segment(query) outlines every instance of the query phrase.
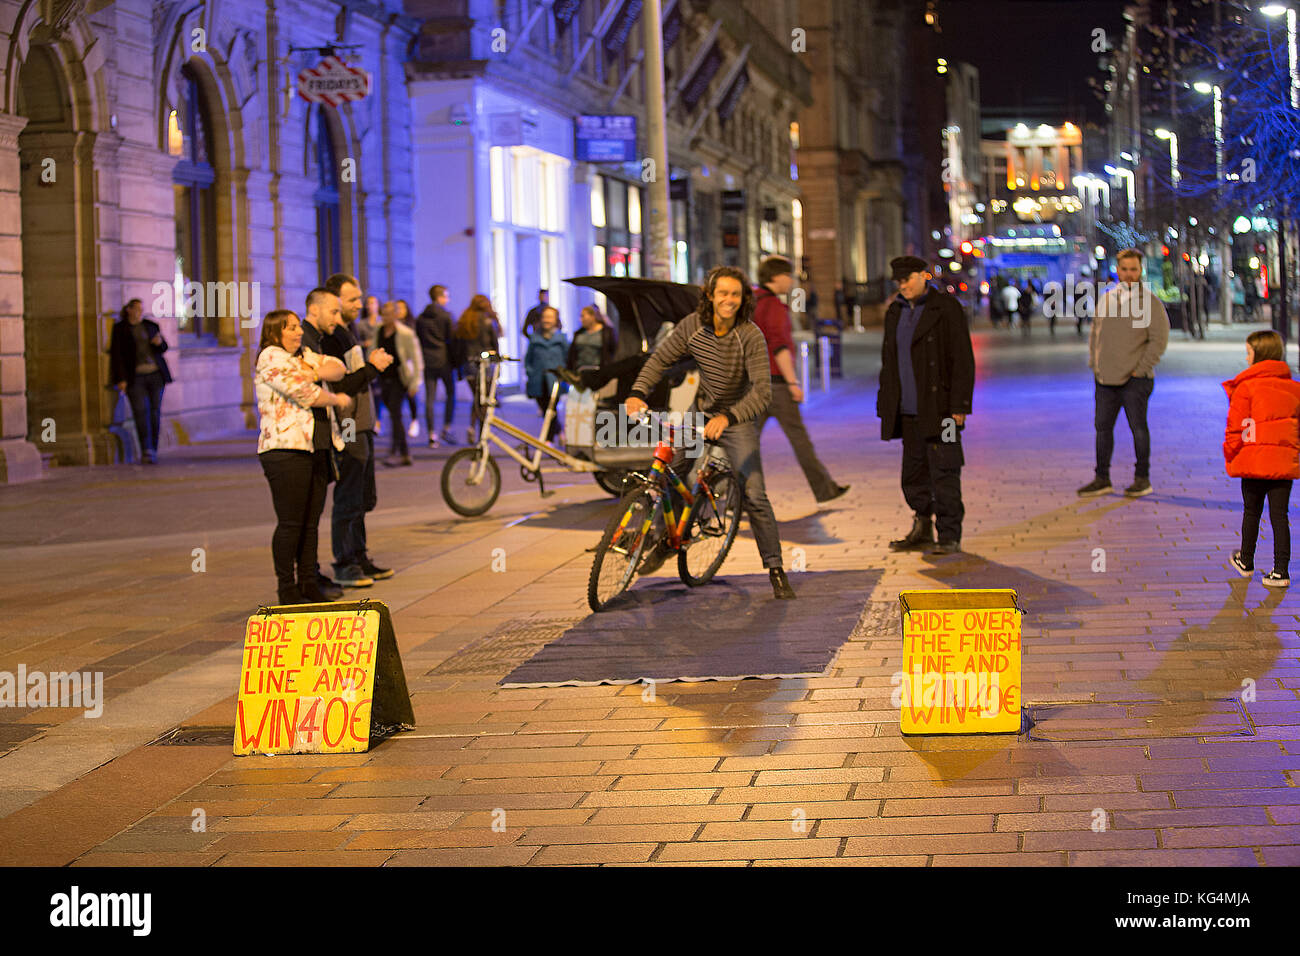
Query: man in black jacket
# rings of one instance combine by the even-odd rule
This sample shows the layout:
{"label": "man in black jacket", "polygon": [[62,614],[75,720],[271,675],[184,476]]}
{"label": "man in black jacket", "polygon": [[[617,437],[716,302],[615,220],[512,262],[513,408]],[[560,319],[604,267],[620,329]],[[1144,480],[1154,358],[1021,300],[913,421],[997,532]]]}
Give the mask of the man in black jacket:
{"label": "man in black jacket", "polygon": [[[368,450],[373,457],[372,432],[365,432],[357,420],[362,416],[356,411],[357,404],[371,400],[370,384],[394,359],[384,349],[375,349],[367,361],[350,370],[340,381],[331,384],[331,390],[354,397],[351,428],[342,428],[345,451],[334,457],[339,479],[334,491],[335,512],[339,510],[340,483],[346,478],[356,490],[352,497],[360,497],[363,489],[364,459],[360,457]],[[348,364],[349,360],[335,337],[340,330],[347,332],[339,297],[327,288],[316,288],[308,295],[303,327],[303,347],[323,355],[333,355]],[[331,534],[336,555],[335,572],[340,583],[350,587],[371,586],[376,578],[359,566],[354,555],[351,562],[341,563],[337,558],[344,535],[339,534],[337,516]],[[318,447],[329,447],[319,443],[330,431],[321,425],[326,409],[313,410],[317,420]],[[334,590],[334,581],[317,570],[322,591],[329,593]],[[369,422],[373,428],[373,408]],[[353,464],[359,460],[362,467]]]}
{"label": "man in black jacket", "polygon": [[442,382],[445,394],[444,426],[442,432],[442,440],[449,444],[456,444],[451,428],[455,407],[455,370],[461,365],[461,341],[453,336],[455,321],[445,307],[450,298],[445,285],[438,284],[431,287],[429,291],[431,302],[415,321],[415,329],[423,355],[426,390],[425,416],[429,447],[434,448],[440,446],[434,422],[436,390],[438,382]]}
{"label": "man in black jacket", "polygon": [[892,550],[913,550],[931,546],[936,525],[939,542],[928,550],[936,555],[959,552],[964,509],[961,497],[960,472],[964,462],[959,435],[971,410],[975,367],[967,320],[959,300],[930,284],[926,261],[912,255],[891,260],[892,277],[899,287],[899,294],[886,311],[880,386],[877,403],[883,440],[903,438],[902,485],[905,499],[915,514],[911,531],[901,539],[889,542]]}

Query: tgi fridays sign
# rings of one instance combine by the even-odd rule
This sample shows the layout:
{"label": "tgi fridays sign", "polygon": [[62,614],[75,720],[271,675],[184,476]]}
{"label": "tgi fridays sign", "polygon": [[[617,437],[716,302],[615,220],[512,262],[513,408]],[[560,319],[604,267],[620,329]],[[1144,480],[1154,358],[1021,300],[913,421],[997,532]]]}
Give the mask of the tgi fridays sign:
{"label": "tgi fridays sign", "polygon": [[336,107],[346,102],[363,100],[372,90],[372,77],[366,70],[344,64],[337,56],[327,56],[316,66],[305,69],[298,75],[298,91],[300,96],[309,102],[324,104]]}

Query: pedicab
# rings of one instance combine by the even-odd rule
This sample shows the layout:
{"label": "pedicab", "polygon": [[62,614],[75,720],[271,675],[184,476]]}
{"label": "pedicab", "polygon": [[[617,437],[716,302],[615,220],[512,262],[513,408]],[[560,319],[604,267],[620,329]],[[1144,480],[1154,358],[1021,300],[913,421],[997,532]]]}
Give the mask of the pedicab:
{"label": "pedicab", "polygon": [[[598,390],[576,388],[566,400],[564,447],[545,441],[552,423],[557,417],[561,383],[555,382],[538,434],[534,435],[504,420],[498,413],[497,386],[501,364],[523,360],[494,353],[481,353],[485,373],[478,376],[479,399],[485,415],[477,443],[454,453],[445,463],[441,477],[441,492],[449,507],[458,514],[470,518],[486,513],[498,499],[501,486],[500,470],[493,450],[516,461],[524,481],[537,483],[542,497],[549,497],[544,476],[559,473],[589,473],[606,493],[619,497],[628,473],[649,468],[654,460],[656,441],[629,441],[625,430],[598,427],[600,423],[616,421],[619,405],[625,401],[663,323],[676,322],[696,310],[700,296],[699,287],[658,280],[592,275],[564,280],[602,293],[619,336],[614,365],[619,373]],[[692,360],[674,367],[650,396],[649,407],[660,412],[685,412],[692,405],[699,380]]]}

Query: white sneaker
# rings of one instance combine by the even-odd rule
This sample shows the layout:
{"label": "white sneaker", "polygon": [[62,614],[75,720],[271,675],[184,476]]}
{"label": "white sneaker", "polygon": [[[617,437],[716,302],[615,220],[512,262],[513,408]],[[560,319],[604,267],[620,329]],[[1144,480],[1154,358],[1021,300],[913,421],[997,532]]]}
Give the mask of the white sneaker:
{"label": "white sneaker", "polygon": [[408,428],[407,433],[411,439],[418,438],[420,434],[420,427],[418,421],[413,420]]}

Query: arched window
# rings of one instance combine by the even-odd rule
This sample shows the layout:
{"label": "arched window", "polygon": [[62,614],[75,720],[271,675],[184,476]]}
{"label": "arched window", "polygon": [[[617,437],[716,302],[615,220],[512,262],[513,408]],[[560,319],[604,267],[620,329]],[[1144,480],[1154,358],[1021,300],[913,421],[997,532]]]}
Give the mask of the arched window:
{"label": "arched window", "polygon": [[317,106],[314,127],[314,159],[317,170],[317,189],[314,195],[317,227],[319,284],[323,285],[329,276],[342,271],[340,221],[340,203],[338,185],[339,169],[329,119],[324,106]]}
{"label": "arched window", "polygon": [[[191,282],[203,284],[217,279],[216,258],[215,175],[210,156],[212,128],[204,96],[196,75],[190,65],[182,67],[179,101],[168,117],[168,148],[170,154],[181,157],[173,172],[175,210],[176,304],[180,332],[201,335],[205,331],[203,314],[183,307],[187,299],[185,288]],[[208,331],[216,333],[215,318]]]}

